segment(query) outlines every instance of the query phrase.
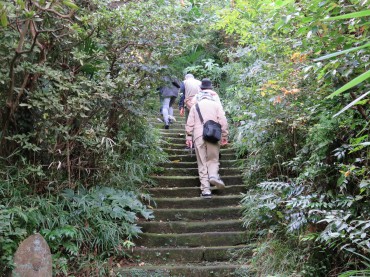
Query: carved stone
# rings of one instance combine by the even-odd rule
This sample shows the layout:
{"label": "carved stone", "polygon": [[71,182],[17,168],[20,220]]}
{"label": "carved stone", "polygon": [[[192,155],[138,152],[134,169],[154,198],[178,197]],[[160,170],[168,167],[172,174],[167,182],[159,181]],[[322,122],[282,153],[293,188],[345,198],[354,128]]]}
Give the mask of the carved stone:
{"label": "carved stone", "polygon": [[20,244],[14,256],[14,260],[15,268],[13,271],[13,277],[52,277],[52,259],[50,249],[47,243],[43,237],[39,234],[34,234],[29,237]]}

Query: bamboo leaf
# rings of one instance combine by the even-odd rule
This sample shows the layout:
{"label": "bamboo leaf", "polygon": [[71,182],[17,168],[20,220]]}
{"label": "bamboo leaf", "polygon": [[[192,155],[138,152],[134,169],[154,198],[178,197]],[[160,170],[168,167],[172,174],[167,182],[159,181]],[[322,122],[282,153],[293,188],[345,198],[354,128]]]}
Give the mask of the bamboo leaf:
{"label": "bamboo leaf", "polygon": [[370,77],[370,70],[368,70],[368,71],[359,76],[352,80],[348,83],[337,90],[328,96],[326,97],[328,98],[332,98],[349,89],[364,81],[368,78]]}
{"label": "bamboo leaf", "polygon": [[1,10],[0,20],[1,26],[6,27],[8,24],[7,16],[4,10],[2,12]]}
{"label": "bamboo leaf", "polygon": [[320,61],[334,57],[344,54],[354,51],[362,49],[368,47],[370,47],[370,43],[367,43],[367,44],[357,47],[355,47],[341,51],[340,51],[323,56],[313,60],[315,62]]}
{"label": "bamboo leaf", "polygon": [[25,7],[25,2],[22,0],[17,0],[17,4],[22,8],[20,9],[24,9]]}
{"label": "bamboo leaf", "polygon": [[65,5],[72,9],[77,10],[79,8],[76,4],[69,0],[64,0],[63,3]]}
{"label": "bamboo leaf", "polygon": [[335,114],[333,117],[335,117],[339,115],[353,106],[362,99],[367,96],[370,92],[370,91],[366,93],[356,99],[349,104],[345,106],[342,110]]}
{"label": "bamboo leaf", "polygon": [[366,11],[355,12],[338,16],[326,18],[322,20],[324,21],[329,21],[343,19],[359,18],[360,17],[370,16],[370,10],[364,10]]}

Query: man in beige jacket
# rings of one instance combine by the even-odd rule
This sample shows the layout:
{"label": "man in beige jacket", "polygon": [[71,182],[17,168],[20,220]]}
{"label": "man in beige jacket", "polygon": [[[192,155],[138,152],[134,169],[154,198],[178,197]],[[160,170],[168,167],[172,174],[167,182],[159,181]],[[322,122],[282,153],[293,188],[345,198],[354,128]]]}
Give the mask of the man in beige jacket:
{"label": "man in beige jacket", "polygon": [[183,106],[184,107],[180,107],[180,114],[182,117],[185,113],[185,121],[187,121],[188,115],[191,108],[193,104],[193,98],[199,93],[201,89],[200,90],[201,81],[195,79],[193,75],[191,74],[185,74],[185,79],[182,83],[180,87],[180,91],[183,92],[184,99]]}
{"label": "man in beige jacket", "polygon": [[212,198],[210,187],[211,184],[216,186],[219,189],[223,189],[225,186],[224,182],[221,180],[218,173],[219,169],[219,157],[220,145],[226,145],[228,142],[227,135],[228,137],[228,126],[224,111],[219,101],[216,101],[209,92],[201,92],[198,96],[198,105],[204,121],[213,120],[221,125],[222,133],[222,137],[220,142],[216,144],[204,141],[202,136],[203,132],[203,125],[200,119],[195,104],[190,110],[186,126],[186,131],[187,135],[186,140],[186,144],[191,149],[194,141],[195,150],[197,159],[199,177],[201,185],[200,187],[201,191],[201,197],[206,198]]}

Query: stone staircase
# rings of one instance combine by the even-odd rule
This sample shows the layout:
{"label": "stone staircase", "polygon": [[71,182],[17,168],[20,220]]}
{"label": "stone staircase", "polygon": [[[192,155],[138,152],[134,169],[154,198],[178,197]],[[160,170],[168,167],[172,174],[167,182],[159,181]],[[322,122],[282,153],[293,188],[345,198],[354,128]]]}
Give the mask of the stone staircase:
{"label": "stone staircase", "polygon": [[135,241],[136,245],[132,253],[133,264],[117,269],[118,276],[156,277],[167,276],[253,276],[246,265],[237,263],[237,258],[241,256],[247,257],[252,254],[252,247],[249,243],[254,234],[243,228],[241,219],[241,208],[239,204],[241,193],[245,190],[239,170],[235,166],[236,158],[231,145],[221,149],[220,170],[219,172],[226,185],[225,191],[212,190],[213,199],[204,199],[200,198],[199,180],[195,153],[185,149],[185,143],[184,118],[176,114],[177,122],[171,125],[169,131],[163,128],[164,124],[153,118],[153,124],[160,128],[163,140],[162,149],[168,153],[169,161],[161,165],[161,170],[153,178],[158,185],[149,189],[154,205],[154,220],[140,222],[143,232],[139,239]]}

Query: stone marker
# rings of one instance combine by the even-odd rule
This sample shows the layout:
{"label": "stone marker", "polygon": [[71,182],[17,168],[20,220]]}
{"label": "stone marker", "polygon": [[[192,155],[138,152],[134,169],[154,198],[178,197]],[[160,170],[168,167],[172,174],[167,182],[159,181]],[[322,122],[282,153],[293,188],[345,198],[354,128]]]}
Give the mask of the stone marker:
{"label": "stone marker", "polygon": [[39,234],[34,234],[29,237],[20,244],[14,256],[14,260],[15,268],[12,275],[14,277],[52,277],[52,259],[50,249],[47,243],[43,237]]}

